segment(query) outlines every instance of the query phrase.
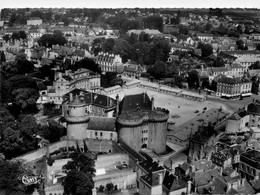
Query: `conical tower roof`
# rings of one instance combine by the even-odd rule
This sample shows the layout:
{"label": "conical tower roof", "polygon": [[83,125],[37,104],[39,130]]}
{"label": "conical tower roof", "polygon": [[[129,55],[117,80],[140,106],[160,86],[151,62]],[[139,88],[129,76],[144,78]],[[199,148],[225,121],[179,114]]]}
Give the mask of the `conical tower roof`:
{"label": "conical tower roof", "polygon": [[74,99],[71,101],[69,105],[72,106],[78,106],[76,107],[80,106],[84,106],[85,104],[79,97],[77,94]]}

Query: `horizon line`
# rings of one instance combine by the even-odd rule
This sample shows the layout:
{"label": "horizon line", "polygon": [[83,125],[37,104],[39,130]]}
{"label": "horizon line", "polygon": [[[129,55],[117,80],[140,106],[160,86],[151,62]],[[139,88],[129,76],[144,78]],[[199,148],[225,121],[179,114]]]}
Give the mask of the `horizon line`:
{"label": "horizon line", "polygon": [[152,9],[150,8],[159,9],[207,9],[211,8],[228,9],[255,9],[259,10],[260,8],[250,7],[2,7],[1,9],[23,9],[28,8],[33,9],[38,8],[36,9],[44,8],[48,9],[52,8],[61,8],[82,9],[86,8],[91,9]]}

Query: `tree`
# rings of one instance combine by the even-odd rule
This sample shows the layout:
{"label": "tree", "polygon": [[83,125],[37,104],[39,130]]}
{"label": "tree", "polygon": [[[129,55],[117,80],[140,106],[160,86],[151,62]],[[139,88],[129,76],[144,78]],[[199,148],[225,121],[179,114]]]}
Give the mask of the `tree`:
{"label": "tree", "polygon": [[6,42],[8,42],[10,40],[10,36],[7,34],[3,36],[3,40]]}
{"label": "tree", "polygon": [[114,54],[119,54],[122,58],[122,62],[125,63],[129,58],[130,60],[131,51],[131,47],[127,41],[123,39],[120,38],[116,40],[114,44],[113,51]]}
{"label": "tree", "polygon": [[209,31],[213,28],[212,24],[208,22],[209,23],[206,23],[205,27],[204,25],[204,30],[208,32]]}
{"label": "tree", "polygon": [[222,58],[218,56],[217,57],[217,58],[214,64],[214,67],[224,67],[225,63],[223,59],[224,58]]}
{"label": "tree", "polygon": [[[0,116],[0,120],[2,123],[0,125],[0,135],[1,133],[0,142],[0,153],[2,153],[5,155],[6,159],[10,159],[18,156],[30,151],[35,150],[38,146],[37,147],[37,142],[32,135],[36,134],[41,131],[41,127],[37,124],[35,119],[33,116],[29,115],[20,115],[15,121],[15,119],[10,113],[7,109],[3,109],[1,114]],[[3,108],[3,106],[0,107]]]}
{"label": "tree", "polygon": [[106,186],[107,191],[112,191],[114,188],[114,184],[112,183],[107,183]]}
{"label": "tree", "polygon": [[64,26],[68,26],[69,25],[69,21],[67,17],[63,17],[62,20],[62,21],[64,24]]}
{"label": "tree", "polygon": [[91,194],[94,186],[94,183],[93,178],[95,174],[95,170],[94,167],[95,163],[93,158],[91,158],[91,154],[89,153],[86,153],[82,154],[76,154],[72,156],[72,161],[70,161],[65,165],[62,168],[67,170],[67,174],[62,184],[64,187],[64,194],[67,195],[75,194],[76,195],[80,195]]}
{"label": "tree", "polygon": [[108,38],[107,40],[106,38],[102,46],[102,50],[105,52],[112,52],[115,42],[116,41],[112,38]]}
{"label": "tree", "polygon": [[18,73],[23,75],[24,74],[30,73],[34,72],[34,64],[26,59],[22,59],[24,58],[20,59],[19,58],[16,60],[16,64],[18,71]]}
{"label": "tree", "polygon": [[65,45],[67,42],[66,38],[64,37],[62,32],[58,30],[53,31],[53,34],[46,34],[42,35],[38,41],[39,44],[43,46],[50,47],[53,45]]}
{"label": "tree", "polygon": [[49,120],[48,122],[48,126],[44,126],[44,127],[40,133],[44,138],[50,141],[50,143],[53,143],[59,141],[61,137],[66,135],[66,131],[65,127],[64,127],[55,121],[53,120]]}
{"label": "tree", "polygon": [[189,34],[189,30],[188,27],[181,25],[179,25],[179,33],[184,35],[188,35]]}
{"label": "tree", "polygon": [[27,37],[26,33],[23,31],[19,31],[19,37],[22,39],[26,39]]}
{"label": "tree", "polygon": [[260,44],[257,44],[256,46],[256,50],[260,51]]}
{"label": "tree", "polygon": [[2,52],[1,50],[0,55],[0,64],[1,66],[3,62],[6,62],[6,58],[3,50]]}
{"label": "tree", "polygon": [[53,44],[63,45],[67,43],[67,41],[65,37],[64,37],[62,32],[58,30],[54,30],[56,31],[53,31],[53,35],[54,43]]}
{"label": "tree", "polygon": [[213,49],[212,45],[208,44],[205,44],[201,42],[199,42],[197,48],[197,49],[201,49],[202,54],[201,55],[202,57],[206,57],[212,54],[213,54]]}
{"label": "tree", "polygon": [[114,86],[115,85],[112,85],[116,83],[112,83],[117,79],[117,73],[115,72],[106,72],[106,73],[104,76],[102,73],[101,78],[101,86],[104,88],[110,87]]}
{"label": "tree", "polygon": [[148,29],[156,29],[160,31],[162,31],[163,23],[163,18],[159,16],[148,16],[148,17],[144,19],[144,27]]}
{"label": "tree", "polygon": [[166,74],[166,65],[165,63],[161,61],[157,61],[153,67],[147,70],[147,72],[151,74],[154,78],[159,79],[164,78]]}
{"label": "tree", "polygon": [[134,44],[131,49],[132,49],[131,54],[131,59],[139,64],[143,65],[144,64],[151,65],[149,64],[154,64],[150,57],[150,47],[148,43],[146,42],[138,42]]}
{"label": "tree", "polygon": [[6,161],[0,160],[0,193],[7,194],[18,195],[22,195],[31,194],[33,191],[33,187],[36,187],[34,186],[27,186],[22,183],[20,179],[21,176],[25,174],[32,174],[25,166],[21,161],[14,161],[4,160]]}
{"label": "tree", "polygon": [[31,115],[20,115],[18,119],[18,125],[20,133],[20,138],[22,141],[23,142],[19,145],[21,153],[21,154],[25,154],[25,153],[29,152],[38,148],[38,143],[34,136],[36,134],[37,134],[41,131],[41,127],[36,121],[35,117]]}
{"label": "tree", "polygon": [[102,185],[100,185],[98,190],[99,192],[103,192],[105,187]]}
{"label": "tree", "polygon": [[19,130],[11,127],[7,127],[7,128],[3,130],[1,137],[0,150],[5,156],[8,159],[10,159],[17,156],[21,155],[20,146],[22,142],[21,138],[21,134]]}
{"label": "tree", "polygon": [[139,35],[139,42],[145,42],[150,43],[151,39],[150,40],[150,35],[144,32],[141,32]]}
{"label": "tree", "polygon": [[260,62],[258,61],[257,61],[248,67],[250,68],[248,69],[252,70],[256,69],[260,69]]}
{"label": "tree", "polygon": [[199,86],[199,75],[197,71],[198,70],[193,70],[189,71],[187,81],[190,89],[191,88],[198,88]]}
{"label": "tree", "polygon": [[138,42],[138,35],[134,33],[131,33],[129,37],[128,36],[127,40],[130,45],[136,44],[134,43]]}
{"label": "tree", "polygon": [[13,90],[11,94],[13,98],[13,103],[20,107],[21,109],[24,113],[29,113],[36,112],[37,110],[36,106],[36,102],[39,97],[39,93],[37,90],[30,88],[21,88]]}
{"label": "tree", "polygon": [[33,113],[37,111],[36,106],[36,102],[39,97],[38,87],[35,81],[31,78],[26,76],[18,75],[17,76],[13,76],[6,81],[5,85],[8,89],[6,92],[8,97],[11,102],[13,102],[13,106],[17,109],[13,110],[15,115],[16,114],[20,112],[18,111],[22,111],[26,113]]}
{"label": "tree", "polygon": [[55,105],[53,102],[50,102],[43,104],[43,115],[51,117],[61,114],[59,109],[57,109],[56,110]]}
{"label": "tree", "polygon": [[13,32],[11,36],[12,39],[15,40],[19,40],[20,39],[20,35],[19,32]]}
{"label": "tree", "polygon": [[237,49],[240,50],[248,50],[248,48],[243,41],[243,40],[240,39],[236,41]]}
{"label": "tree", "polygon": [[75,63],[73,66],[72,66],[68,68],[74,71],[75,71],[81,68],[85,68],[89,70],[100,74],[101,72],[101,71],[98,65],[93,59],[87,58],[86,57],[81,60]]}
{"label": "tree", "polygon": [[152,41],[149,45],[150,49],[150,53],[149,58],[150,56],[150,62],[153,64],[155,64],[156,61],[161,61],[166,62],[169,56],[170,48],[169,41],[163,38],[158,37],[154,37]]}
{"label": "tree", "polygon": [[252,88],[251,92],[255,94],[258,94],[259,90],[259,80],[257,76],[253,76],[255,77],[252,77]]}

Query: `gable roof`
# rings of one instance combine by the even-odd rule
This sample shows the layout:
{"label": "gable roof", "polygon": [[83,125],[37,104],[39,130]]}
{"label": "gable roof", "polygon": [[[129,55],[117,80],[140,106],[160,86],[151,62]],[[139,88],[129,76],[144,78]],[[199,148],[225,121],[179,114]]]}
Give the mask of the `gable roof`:
{"label": "gable roof", "polygon": [[203,130],[201,131],[196,132],[196,134],[192,137],[191,141],[201,144],[204,144],[214,135],[218,133],[214,130],[214,128],[209,126],[207,127],[200,127],[198,128],[203,128]]}
{"label": "gable roof", "polygon": [[212,162],[211,160],[209,161],[205,159],[203,159],[196,161],[192,162],[191,166],[192,165],[198,170],[207,171],[211,169],[212,167]]}
{"label": "gable roof", "polygon": [[142,167],[142,169],[146,171],[148,174],[154,172],[162,170],[163,170],[165,169],[161,166],[159,166],[159,164],[157,162],[149,160],[144,160],[146,161],[143,161],[137,164],[141,167]]}
{"label": "gable roof", "polygon": [[46,90],[47,90],[47,88],[44,84],[43,82],[36,82],[38,87],[39,91]]}
{"label": "gable roof", "polygon": [[248,105],[247,110],[250,114],[253,114],[260,115],[260,101],[255,100],[257,101],[255,102],[253,102]]}
{"label": "gable roof", "polygon": [[163,185],[168,191],[169,192],[170,192],[180,189],[188,187],[186,186],[188,185],[186,180],[179,178],[168,171],[166,171],[164,176]]}
{"label": "gable roof", "polygon": [[235,85],[241,83],[241,79],[239,78],[234,78],[223,76],[219,78],[218,83],[222,83],[231,85]]}
{"label": "gable roof", "polygon": [[151,174],[144,175],[139,178],[144,181],[146,182],[144,183],[146,183],[150,186],[160,185],[159,184],[159,173],[149,173]]}
{"label": "gable roof", "polygon": [[151,107],[152,103],[147,93],[141,93],[143,94],[139,94],[129,95],[125,96],[120,103],[119,108],[119,114],[120,114],[131,111],[136,111],[138,107],[141,110],[151,110]]}

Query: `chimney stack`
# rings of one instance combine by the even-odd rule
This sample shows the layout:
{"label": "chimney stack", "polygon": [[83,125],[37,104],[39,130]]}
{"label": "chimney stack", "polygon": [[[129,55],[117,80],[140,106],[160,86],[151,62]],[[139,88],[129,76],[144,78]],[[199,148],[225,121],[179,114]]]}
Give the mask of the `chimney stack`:
{"label": "chimney stack", "polygon": [[192,165],[190,167],[190,172],[192,173],[196,171],[195,167],[196,166]]}
{"label": "chimney stack", "polygon": [[119,114],[119,102],[120,104],[119,99],[119,95],[117,93],[116,98],[116,116],[120,115]]}
{"label": "chimney stack", "polygon": [[151,110],[154,111],[154,98],[152,96],[151,101]]}
{"label": "chimney stack", "polygon": [[191,183],[192,183],[189,179],[187,187],[187,195],[189,195],[191,192]]}
{"label": "chimney stack", "polygon": [[231,188],[232,187],[231,183],[227,183],[227,193]]}
{"label": "chimney stack", "polygon": [[158,177],[159,181],[159,185],[162,185],[163,181],[163,173],[158,173],[159,179]]}
{"label": "chimney stack", "polygon": [[222,177],[223,171],[223,167],[220,167],[220,174]]}
{"label": "chimney stack", "polygon": [[97,189],[94,187],[92,190],[92,195],[97,195]]}
{"label": "chimney stack", "polygon": [[245,182],[246,178],[242,178],[242,180],[241,185],[244,186],[245,186]]}
{"label": "chimney stack", "polygon": [[71,102],[73,99],[73,94],[71,93],[69,93],[69,99],[70,97],[69,101]]}

